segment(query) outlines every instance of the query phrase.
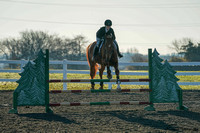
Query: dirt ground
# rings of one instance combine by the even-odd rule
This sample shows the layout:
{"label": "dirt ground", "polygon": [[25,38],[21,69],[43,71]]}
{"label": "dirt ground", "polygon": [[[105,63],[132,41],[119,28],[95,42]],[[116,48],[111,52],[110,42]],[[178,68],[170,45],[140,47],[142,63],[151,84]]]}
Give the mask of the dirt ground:
{"label": "dirt ground", "polygon": [[[184,91],[183,94],[184,105],[186,105],[189,109],[189,111],[180,111],[175,108],[179,105],[177,104],[155,104],[156,111],[145,111],[144,108],[147,105],[114,105],[110,106],[106,105],[102,106],[81,106],[73,107],[65,106],[53,107],[54,114],[45,114],[45,107],[18,107],[19,114],[8,114],[8,112],[12,106],[12,91],[0,91],[0,133],[19,132],[46,132],[50,133],[61,132],[90,132],[94,133],[99,132],[142,132],[140,133],[151,132],[155,133],[158,132],[183,132],[187,133],[194,132],[200,132],[200,91]],[[110,101],[132,101],[136,100],[143,101],[148,101],[148,93],[100,93],[96,94],[50,94],[50,101],[59,103],[65,101],[73,102]]]}

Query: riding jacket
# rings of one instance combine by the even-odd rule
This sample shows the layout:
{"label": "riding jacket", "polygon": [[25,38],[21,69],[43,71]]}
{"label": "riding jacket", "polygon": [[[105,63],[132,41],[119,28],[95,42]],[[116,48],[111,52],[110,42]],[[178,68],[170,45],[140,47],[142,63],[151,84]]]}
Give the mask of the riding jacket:
{"label": "riding jacket", "polygon": [[114,41],[116,39],[115,34],[113,29],[111,28],[107,31],[106,32],[106,27],[104,27],[106,26],[102,27],[97,31],[96,36],[96,37],[100,39],[104,39],[104,37],[107,33],[108,36],[108,34],[112,34],[113,38]]}

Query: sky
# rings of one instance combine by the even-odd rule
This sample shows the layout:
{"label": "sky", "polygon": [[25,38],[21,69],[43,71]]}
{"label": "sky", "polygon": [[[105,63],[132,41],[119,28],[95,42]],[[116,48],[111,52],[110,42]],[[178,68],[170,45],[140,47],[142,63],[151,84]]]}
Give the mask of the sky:
{"label": "sky", "polygon": [[134,48],[138,49],[139,53],[147,54],[148,48],[157,48],[157,49],[161,55],[168,54],[176,52],[168,48],[175,39],[179,40],[185,37],[188,37],[196,41],[200,42],[200,0],[41,0],[0,0],[0,39],[11,37],[18,38],[20,32],[28,30],[39,30],[47,32],[51,34],[58,34],[56,35],[72,38],[77,35],[84,35],[88,41],[88,44],[96,40],[96,33],[99,28],[103,26],[106,19],[111,19],[113,23],[112,27],[115,31],[116,39],[122,52],[126,52],[127,49]]}

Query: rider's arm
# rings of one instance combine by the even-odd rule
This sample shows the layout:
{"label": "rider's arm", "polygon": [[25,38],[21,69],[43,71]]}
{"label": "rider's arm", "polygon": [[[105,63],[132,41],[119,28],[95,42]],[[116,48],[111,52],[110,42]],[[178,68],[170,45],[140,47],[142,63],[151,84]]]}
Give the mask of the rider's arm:
{"label": "rider's arm", "polygon": [[116,38],[113,28],[112,30],[111,28],[113,36],[113,40],[117,39]]}
{"label": "rider's arm", "polygon": [[96,35],[96,37],[101,39],[103,37],[105,33],[105,27],[101,27],[97,32]]}

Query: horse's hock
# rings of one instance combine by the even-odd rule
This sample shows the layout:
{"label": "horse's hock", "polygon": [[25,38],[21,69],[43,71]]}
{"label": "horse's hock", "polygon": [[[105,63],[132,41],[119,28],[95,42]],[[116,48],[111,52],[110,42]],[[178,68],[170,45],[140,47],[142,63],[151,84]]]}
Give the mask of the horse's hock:
{"label": "horse's hock", "polygon": [[[149,79],[120,79],[121,82],[149,82],[149,89],[123,89],[119,90],[115,89],[93,90],[62,90],[58,91],[58,90],[49,91],[49,83],[55,82],[74,82],[78,83],[83,82],[116,82],[116,79],[75,79],[59,80],[49,79],[49,53],[48,48],[44,54],[42,50],[38,53],[38,57],[34,60],[35,64],[33,64],[29,61],[24,67],[24,72],[20,73],[21,77],[17,82],[19,84],[13,93],[13,108],[8,113],[18,113],[17,106],[46,106],[46,113],[54,113],[50,108],[52,106],[80,106],[103,105],[131,105],[136,104],[138,105],[147,104],[150,106],[145,107],[145,110],[151,111],[155,111],[154,104],[159,103],[179,103],[178,110],[187,110],[187,107],[184,106],[182,100],[182,90],[177,83],[178,79],[174,76],[175,72],[167,61],[162,63],[163,60],[159,57],[159,53],[155,49],[152,54],[152,48],[148,50]],[[96,93],[111,92],[109,93],[117,92],[121,93],[128,92],[145,92],[149,93],[149,101],[111,101],[101,102],[103,101],[97,102],[69,102],[53,103],[49,103],[49,92],[52,93]]]}

